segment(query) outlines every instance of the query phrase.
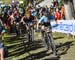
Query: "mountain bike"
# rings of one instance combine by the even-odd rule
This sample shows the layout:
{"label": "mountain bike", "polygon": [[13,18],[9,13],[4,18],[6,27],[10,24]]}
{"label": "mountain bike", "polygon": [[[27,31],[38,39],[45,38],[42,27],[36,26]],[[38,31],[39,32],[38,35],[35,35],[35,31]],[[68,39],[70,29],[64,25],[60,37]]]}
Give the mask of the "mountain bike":
{"label": "mountain bike", "polygon": [[56,55],[57,55],[56,47],[55,43],[53,39],[52,33],[50,27],[51,26],[47,26],[46,28],[45,26],[45,31],[42,31],[42,38],[44,42],[46,47],[47,47],[48,51],[51,47],[53,53]]}

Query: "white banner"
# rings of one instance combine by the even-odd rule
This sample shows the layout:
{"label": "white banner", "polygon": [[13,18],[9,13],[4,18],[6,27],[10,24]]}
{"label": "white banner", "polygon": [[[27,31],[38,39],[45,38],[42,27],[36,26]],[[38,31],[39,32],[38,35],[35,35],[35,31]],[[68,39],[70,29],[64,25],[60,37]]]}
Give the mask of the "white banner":
{"label": "white banner", "polygon": [[57,24],[55,21],[51,22],[52,30],[54,32],[60,32],[65,33],[69,33],[73,35],[75,35],[75,20],[60,20],[60,22],[59,20]]}

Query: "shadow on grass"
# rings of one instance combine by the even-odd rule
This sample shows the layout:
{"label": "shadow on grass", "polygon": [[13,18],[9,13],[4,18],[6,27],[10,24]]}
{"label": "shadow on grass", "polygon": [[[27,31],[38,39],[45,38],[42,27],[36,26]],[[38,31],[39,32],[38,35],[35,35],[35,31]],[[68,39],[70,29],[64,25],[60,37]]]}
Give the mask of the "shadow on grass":
{"label": "shadow on grass", "polygon": [[19,60],[31,60],[40,59],[44,57],[48,56],[53,53],[45,53],[48,51],[44,50],[46,51],[38,52],[40,53],[31,54],[28,56],[22,59]]}
{"label": "shadow on grass", "polygon": [[52,38],[55,40],[65,38],[63,37],[55,37],[57,38]]}
{"label": "shadow on grass", "polygon": [[23,44],[25,48],[26,51],[26,49],[31,50],[37,50],[35,49],[44,47],[41,41],[35,41],[31,42],[23,42]]}
{"label": "shadow on grass", "polygon": [[59,57],[55,58],[57,57],[53,57],[44,59],[45,60],[59,60],[60,56],[63,55],[67,54],[68,49],[69,51],[70,46],[74,45],[72,43],[75,41],[70,41],[63,44],[61,42],[60,45],[56,46],[57,48],[57,50]]}
{"label": "shadow on grass", "polygon": [[[39,59],[43,58],[47,56],[51,56],[49,55],[53,53],[51,52],[52,53],[47,53],[47,50],[43,50],[40,52],[32,54],[29,53],[29,51],[35,51],[36,50],[44,47],[41,41],[35,41],[31,43],[26,42],[24,45],[22,44],[23,43],[15,45],[14,44],[15,50],[13,50],[13,51],[9,53],[9,57],[13,56],[17,57],[21,55],[26,53],[27,52],[28,52],[29,56],[25,57],[22,59],[20,60],[32,60]],[[28,46],[27,47],[23,46],[26,45],[28,44]],[[53,57],[55,60],[56,58]],[[52,59],[52,57],[50,58]],[[9,49],[10,49],[10,48],[9,47]],[[24,48],[25,48],[25,49],[24,50]]]}
{"label": "shadow on grass", "polygon": [[[50,54],[53,54],[53,52],[46,53],[48,52],[48,50],[44,50],[38,53],[35,53],[35,54],[29,54],[30,55],[24,58],[19,60],[36,60],[36,59],[40,59],[43,58],[47,56],[47,57],[50,57]],[[34,47],[31,47],[29,50],[35,50],[38,47],[39,48],[41,45],[34,45]],[[49,60],[51,59],[53,59],[53,60],[59,60],[60,57],[58,58],[58,57],[51,57],[51,58],[49,58]],[[40,44],[41,43],[41,41],[35,41],[33,44],[35,43],[35,44],[37,44],[37,42],[38,42],[38,44]],[[32,46],[32,45],[31,45]],[[43,47],[43,46],[42,46]],[[47,60],[48,60],[48,59]]]}
{"label": "shadow on grass", "polygon": [[23,46],[22,43],[18,43],[20,44],[15,44],[7,46],[8,49],[15,49]]}
{"label": "shadow on grass", "polygon": [[44,59],[45,60],[59,60],[61,58],[59,57],[53,57]]}
{"label": "shadow on grass", "polygon": [[5,41],[5,42],[9,42],[16,43],[16,40],[17,42],[22,40],[26,38],[22,38],[14,36],[15,37],[7,37]]}
{"label": "shadow on grass", "polygon": [[[10,46],[8,46],[8,48],[10,50],[10,49],[13,49],[13,51],[9,52],[9,57],[11,57],[11,56],[15,56],[17,57],[24,54],[27,52],[29,54],[29,56],[25,57],[22,59],[21,60],[35,60],[35,59],[40,59],[45,57],[48,56],[53,53],[49,53],[49,54],[48,53],[46,53],[47,51],[44,50],[42,52],[36,53],[35,54],[31,54],[29,53],[30,51],[34,51],[38,49],[39,49],[44,47],[41,40],[39,41],[30,42],[31,43],[27,42],[28,41],[20,38],[20,39],[14,38],[11,41],[8,40],[9,42],[12,42],[13,45]],[[70,41],[63,44],[61,44],[57,46],[58,53],[59,51],[62,51],[59,53],[59,56],[66,54],[71,45],[72,46],[73,44],[72,43],[73,41]],[[50,58],[47,58],[43,60],[59,60],[59,58],[51,57]],[[18,44],[13,44],[14,42],[13,41],[15,41],[16,40],[16,42],[15,43],[18,43],[19,41],[18,40],[20,40],[22,42]],[[26,42],[23,42],[23,40]],[[17,39],[17,40],[16,39]]]}
{"label": "shadow on grass", "polygon": [[61,42],[59,46],[57,46],[57,51],[58,51],[60,56],[68,53],[66,52],[71,48],[69,47],[74,45],[72,43],[75,41],[70,41],[63,44]]}
{"label": "shadow on grass", "polygon": [[43,44],[39,44],[42,42],[38,41],[33,41],[35,42],[29,43],[29,42],[18,44],[8,47],[9,49],[12,48],[13,48],[13,51],[9,52],[9,57],[14,56],[19,56],[26,53],[26,51],[29,55],[30,54],[29,51],[34,51],[38,49],[45,47],[41,45]]}

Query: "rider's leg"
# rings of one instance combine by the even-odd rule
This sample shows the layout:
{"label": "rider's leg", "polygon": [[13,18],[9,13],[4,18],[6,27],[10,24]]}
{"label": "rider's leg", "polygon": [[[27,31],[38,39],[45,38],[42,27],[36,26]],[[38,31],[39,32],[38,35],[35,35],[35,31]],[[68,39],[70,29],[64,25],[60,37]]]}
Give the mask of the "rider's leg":
{"label": "rider's leg", "polygon": [[54,41],[52,33],[49,34],[50,38],[50,41],[52,50],[55,56],[56,54],[57,56],[56,45]]}
{"label": "rider's leg", "polygon": [[29,29],[28,25],[25,25],[27,32]]}
{"label": "rider's leg", "polygon": [[14,22],[14,27],[16,34],[16,36],[20,36],[21,34],[19,31],[19,24],[16,22]]}
{"label": "rider's leg", "polygon": [[45,31],[45,27],[44,24],[41,28],[42,40],[44,44],[46,47],[47,49],[48,47],[46,41]]}
{"label": "rider's leg", "polygon": [[0,60],[4,60],[4,49],[2,47],[0,50]]}
{"label": "rider's leg", "polygon": [[30,28],[27,24],[25,25],[28,37],[26,38],[28,38],[28,42],[31,42],[31,33]]}

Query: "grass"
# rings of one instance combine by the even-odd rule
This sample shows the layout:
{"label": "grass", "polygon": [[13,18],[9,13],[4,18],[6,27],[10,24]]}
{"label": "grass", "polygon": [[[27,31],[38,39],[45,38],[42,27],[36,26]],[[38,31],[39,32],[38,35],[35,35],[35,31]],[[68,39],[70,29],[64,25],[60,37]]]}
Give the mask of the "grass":
{"label": "grass", "polygon": [[[11,0],[0,0],[1,1],[4,3],[9,4],[11,3]],[[45,0],[40,0],[39,3],[42,1],[43,1]],[[16,0],[19,1],[24,1],[22,0]]]}
{"label": "grass", "polygon": [[[36,33],[35,35],[36,39],[35,37],[36,40],[32,43],[31,42],[30,46],[27,46],[25,50],[25,48],[23,44],[23,40],[26,40],[27,42],[26,38],[12,37],[12,35],[6,35],[6,38],[4,39],[4,43],[7,47],[9,52],[8,60],[41,60],[50,59],[50,55],[51,57],[52,53],[46,50],[46,47],[44,47],[42,41],[41,42],[40,38],[41,40],[40,33]],[[67,48],[69,48],[65,46],[69,46],[73,47],[70,49],[69,50],[73,51],[73,53],[72,53],[69,51],[68,53],[70,57],[70,53],[73,55],[72,58],[72,60],[74,60],[74,57],[73,56],[75,56],[75,54],[73,54],[74,53],[75,46],[71,46],[73,44],[75,44],[74,39],[72,39],[72,37],[67,38],[66,34],[57,33],[53,33],[53,37],[55,41],[56,45],[57,45],[61,47],[62,45],[62,48],[58,48],[58,50],[60,50],[64,49],[63,45],[64,46]],[[61,54],[62,59],[61,60],[63,59],[64,60],[64,58],[66,54]],[[68,54],[67,57],[68,59]],[[48,52],[50,53],[47,53]]]}
{"label": "grass", "polygon": [[4,3],[8,4],[11,3],[11,0],[0,0],[1,1]]}
{"label": "grass", "polygon": [[[11,3],[11,0],[0,0],[1,1],[4,3],[9,4]],[[23,1],[21,0],[16,0],[19,1]]]}

